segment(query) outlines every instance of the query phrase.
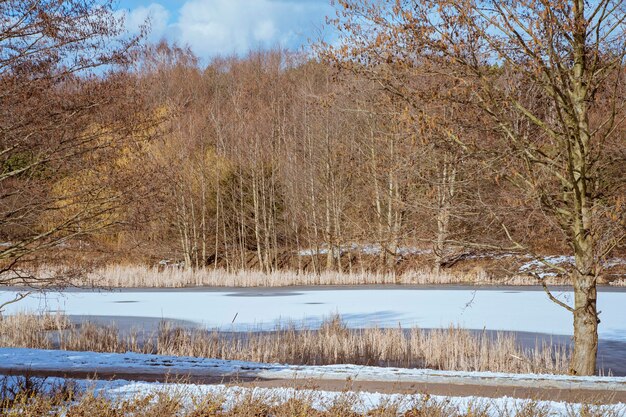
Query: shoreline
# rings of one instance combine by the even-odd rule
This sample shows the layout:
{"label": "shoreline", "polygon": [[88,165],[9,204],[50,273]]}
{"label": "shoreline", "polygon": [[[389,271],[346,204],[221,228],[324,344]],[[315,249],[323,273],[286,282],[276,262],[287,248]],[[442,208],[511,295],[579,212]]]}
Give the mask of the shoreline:
{"label": "shoreline", "polygon": [[[328,285],[318,285],[255,286],[192,286],[170,287],[69,287],[36,288],[20,286],[0,286],[0,291],[25,291],[54,293],[65,292],[71,293],[92,292],[128,293],[139,292],[245,292],[251,293],[260,292],[292,292],[297,291],[301,292],[355,290],[383,290],[387,291],[402,290],[430,291],[431,290],[487,291],[544,292],[543,286],[538,285],[468,284],[362,284]],[[606,293],[626,293],[626,287],[606,285],[598,285],[596,291]],[[547,287],[552,291],[573,291],[573,286],[556,285]]]}

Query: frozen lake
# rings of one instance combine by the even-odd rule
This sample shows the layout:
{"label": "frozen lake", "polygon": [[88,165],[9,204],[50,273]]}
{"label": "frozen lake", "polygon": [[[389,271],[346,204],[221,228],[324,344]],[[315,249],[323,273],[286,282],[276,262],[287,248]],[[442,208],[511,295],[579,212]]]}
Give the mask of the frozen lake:
{"label": "frozen lake", "polygon": [[[60,311],[73,316],[106,317],[132,323],[135,318],[138,324],[147,319],[171,319],[229,331],[244,331],[252,328],[272,330],[278,321],[285,323],[289,321],[314,327],[326,317],[338,313],[350,327],[405,327],[437,328],[458,325],[464,328],[539,333],[550,335],[572,335],[572,315],[549,300],[543,291],[534,289],[506,288],[493,289],[447,288],[414,288],[392,287],[366,288],[308,288],[240,289],[148,290],[128,290],[108,292],[76,291],[43,295],[35,294],[7,308],[7,313],[26,312]],[[599,291],[598,308],[602,311],[599,329],[600,340],[626,342],[626,291],[607,289]],[[553,293],[563,300],[572,303],[572,292],[562,289]],[[0,291],[0,301],[7,300],[14,291]]]}

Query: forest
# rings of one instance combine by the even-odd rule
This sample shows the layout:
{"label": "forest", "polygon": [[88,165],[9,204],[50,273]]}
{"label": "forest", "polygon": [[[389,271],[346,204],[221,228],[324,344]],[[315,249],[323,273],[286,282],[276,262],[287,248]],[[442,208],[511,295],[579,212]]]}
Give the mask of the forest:
{"label": "forest", "polygon": [[[247,56],[218,58],[203,67],[190,50],[164,42],[144,48],[124,70],[95,77],[68,76],[62,79],[27,81],[2,78],[5,85],[17,84],[21,90],[4,88],[3,111],[2,242],[4,259],[16,252],[22,261],[37,253],[37,262],[80,256],[107,262],[153,263],[167,259],[195,268],[215,264],[228,269],[256,268],[267,272],[286,268],[313,272],[331,269],[350,271],[353,263],[366,263],[368,268],[394,270],[408,255],[428,253],[432,268],[442,268],[462,254],[525,252],[554,255],[567,252],[567,236],[545,205],[565,198],[566,192],[539,166],[528,165],[523,148],[513,149],[490,120],[473,105],[469,96],[440,75],[429,73],[426,68],[404,68],[401,75],[388,73],[392,68],[377,68],[387,80],[380,81],[345,68],[324,56],[316,57],[279,50],[250,52]],[[623,123],[619,122],[597,152],[595,168],[602,171],[602,181],[594,182],[600,233],[606,233],[605,246],[615,242],[609,228],[624,229],[624,168]],[[535,111],[549,111],[550,104],[539,91],[508,75],[506,68],[492,68],[493,83],[514,83]],[[549,152],[555,146],[521,116],[514,126],[542,151]],[[609,109],[601,98],[592,118],[601,118]],[[454,102],[437,102],[436,96],[454,94]],[[401,79],[405,90],[389,91]],[[450,139],[452,134],[463,139],[463,147]],[[623,241],[614,248],[623,252]]]}

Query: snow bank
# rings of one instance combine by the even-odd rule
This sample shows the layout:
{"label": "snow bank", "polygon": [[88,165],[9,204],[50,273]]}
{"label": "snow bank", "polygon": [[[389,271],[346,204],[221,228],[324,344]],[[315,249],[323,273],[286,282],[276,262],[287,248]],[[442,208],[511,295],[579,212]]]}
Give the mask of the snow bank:
{"label": "snow bank", "polygon": [[21,348],[0,348],[0,363],[3,369],[41,371],[68,371],[98,373],[113,373],[123,377],[124,373],[155,375],[171,374],[197,376],[244,377],[291,380],[297,378],[339,380],[429,383],[472,384],[495,386],[535,387],[538,385],[562,389],[582,389],[626,391],[626,377],[578,377],[563,375],[444,371],[424,369],[388,368],[354,365],[303,366],[222,360],[218,359],[127,353],[122,354],[31,349]]}
{"label": "snow bank", "polygon": [[[355,412],[365,413],[388,404],[396,404],[399,412],[409,411],[414,405],[428,401],[432,403],[444,403],[459,411],[467,411],[470,406],[486,406],[491,416],[498,416],[502,410],[520,410],[532,402],[529,400],[504,397],[494,399],[474,396],[463,397],[427,396],[420,394],[386,394],[366,392],[338,392],[315,390],[299,390],[291,388],[247,388],[235,386],[136,382],[120,380],[106,381],[73,380],[77,387],[83,390],[91,390],[97,395],[101,395],[111,399],[128,400],[156,393],[162,392],[179,395],[187,401],[187,406],[192,406],[193,400],[208,396],[223,399],[225,409],[231,409],[240,399],[252,396],[276,404],[284,403],[292,399],[299,399],[310,402],[315,409],[325,410],[334,403],[347,399]],[[537,409],[546,411],[550,417],[570,416],[574,413],[578,413],[582,406],[581,404],[550,401],[536,401]],[[626,411],[626,405],[621,403],[602,406],[603,411],[620,415]],[[44,382],[51,387],[61,385],[65,380],[58,378],[50,378]]]}
{"label": "snow bank", "polygon": [[[541,278],[548,276],[555,276],[559,274],[554,271],[552,267],[560,268],[559,267],[567,269],[572,267],[575,263],[575,260],[573,256],[559,255],[549,256],[540,259],[536,259],[522,264],[519,268],[519,272],[524,273],[534,272]],[[626,265],[626,259],[622,258],[611,258],[602,263],[603,267],[609,269],[618,266]]]}

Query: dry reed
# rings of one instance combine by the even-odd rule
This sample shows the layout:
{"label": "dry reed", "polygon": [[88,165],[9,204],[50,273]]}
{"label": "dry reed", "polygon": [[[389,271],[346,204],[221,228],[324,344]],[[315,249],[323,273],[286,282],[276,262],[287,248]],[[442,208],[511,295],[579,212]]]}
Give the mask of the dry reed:
{"label": "dry reed", "polygon": [[348,364],[426,368],[445,370],[509,372],[526,373],[566,373],[569,361],[569,353],[564,346],[554,346],[544,342],[533,348],[521,348],[512,334],[496,333],[494,337],[485,333],[475,333],[456,327],[445,329],[423,330],[418,328],[400,329],[348,329],[339,317],[332,317],[324,322],[319,330],[299,329],[292,325],[278,328],[272,332],[250,332],[246,334],[237,333],[225,335],[219,332],[194,331],[172,328],[166,324],[160,329],[157,350],[161,354],[218,358],[259,362],[274,362],[309,365]]}
{"label": "dry reed", "polygon": [[[444,272],[436,273],[430,270],[411,270],[401,274],[362,272],[349,273],[330,271],[317,274],[288,271],[276,271],[269,274],[253,270],[243,270],[236,272],[230,272],[222,269],[206,268],[195,269],[150,267],[138,265],[111,265],[81,274],[76,278],[74,269],[66,281],[74,285],[84,287],[136,288],[224,287],[266,287],[334,285],[338,286],[355,285],[438,285],[457,284],[480,285],[538,285],[537,278],[519,274],[497,279],[479,268],[469,272]],[[64,272],[62,267],[43,266],[32,272],[36,276],[42,277],[63,276]],[[567,285],[567,279],[558,277],[547,277],[549,285]]]}
{"label": "dry reed", "polygon": [[[423,330],[418,328],[370,329],[348,329],[338,316],[327,319],[319,329],[299,328],[293,324],[282,326],[271,332],[234,333],[173,327],[170,322],[163,322],[155,334],[140,334],[134,331],[123,336],[114,326],[100,326],[90,323],[50,331],[49,323],[58,323],[63,327],[64,319],[19,315],[5,317],[0,323],[0,345],[11,347],[49,348],[56,347],[65,350],[108,352],[133,352],[265,362],[309,365],[348,364],[427,368],[445,370],[532,373],[566,373],[569,361],[569,350],[564,346],[543,342],[532,348],[523,348],[517,343],[514,335],[500,332],[493,335],[481,332],[476,333],[456,327],[437,330]],[[39,321],[48,323],[47,327]]]}

